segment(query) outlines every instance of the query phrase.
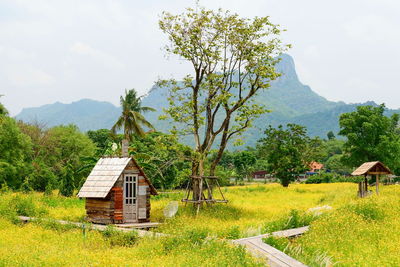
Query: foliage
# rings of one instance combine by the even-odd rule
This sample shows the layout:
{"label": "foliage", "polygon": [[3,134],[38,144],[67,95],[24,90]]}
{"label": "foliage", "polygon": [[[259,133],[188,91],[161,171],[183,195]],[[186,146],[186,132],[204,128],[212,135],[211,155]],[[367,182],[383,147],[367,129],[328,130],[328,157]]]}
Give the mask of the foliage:
{"label": "foliage", "polygon": [[268,170],[276,176],[284,187],[287,187],[291,181],[294,181],[296,175],[304,171],[312,159],[304,157],[311,155],[307,153],[303,153],[308,149],[309,138],[306,134],[306,129],[302,126],[292,124],[288,124],[286,130],[281,125],[276,129],[270,126],[265,131],[266,137],[260,140],[259,150],[260,156],[266,159],[269,163]]}
{"label": "foliage", "polygon": [[306,212],[295,209],[292,209],[289,213],[289,214],[282,217],[277,220],[270,222],[266,223],[263,228],[263,232],[271,233],[276,231],[290,229],[297,228],[309,225],[314,220],[319,217],[310,212]]}
{"label": "foliage", "polygon": [[335,154],[327,159],[325,163],[325,169],[341,174],[347,175],[351,173],[352,169],[346,165],[344,161],[345,161],[342,154]]}
{"label": "foliage", "polygon": [[234,156],[233,163],[236,169],[238,175],[239,173],[240,177],[248,177],[254,169],[253,168],[257,161],[257,159],[254,153],[247,150],[236,153]]}
{"label": "foliage", "polygon": [[69,197],[73,195],[74,189],[74,171],[71,165],[69,164],[68,164],[63,174],[60,185],[60,194],[63,196]]}
{"label": "foliage", "polygon": [[217,155],[210,167],[210,175],[214,175],[215,169],[228,143],[234,137],[240,136],[247,128],[251,127],[254,119],[266,112],[265,108],[254,100],[256,94],[270,87],[270,81],[274,80],[280,75],[274,68],[279,59],[275,57],[287,48],[281,44],[279,37],[280,31],[278,26],[271,23],[267,17],[257,17],[253,19],[241,18],[236,14],[221,10],[213,11],[198,6],[196,10],[188,8],[185,13],[175,15],[164,12],[159,22],[159,26],[169,39],[169,44],[166,48],[167,53],[179,56],[191,64],[193,73],[185,76],[182,82],[173,79],[159,81],[158,86],[168,89],[169,108],[165,109],[166,116],[176,123],[174,131],[179,133],[193,135],[194,145],[194,152],[192,160],[192,175],[204,175],[204,162],[215,142],[219,142]]}
{"label": "foliage", "polygon": [[106,241],[110,243],[111,246],[119,246],[130,247],[136,244],[138,240],[138,235],[136,231],[134,230],[124,233],[126,232],[117,231],[114,227],[109,225],[110,226],[107,226],[106,230],[102,232],[102,234]]}
{"label": "foliage", "polygon": [[[49,141],[52,147],[43,147],[49,157],[47,159],[47,164],[54,167],[54,171],[57,177],[62,177],[66,170],[68,163],[74,172],[80,168],[83,163],[82,159],[86,157],[90,157],[94,155],[95,151],[95,146],[89,138],[78,130],[76,126],[72,125],[66,126],[59,126],[48,129]],[[85,178],[88,173],[80,173],[77,177],[73,177],[74,185],[76,188],[80,184],[81,180]]]}
{"label": "foliage", "polygon": [[[45,126],[38,123],[26,124],[22,122],[18,122],[18,127],[23,134],[31,141],[30,147],[25,148],[22,153],[29,156],[29,163],[27,160],[24,165],[29,170],[29,174],[23,179],[25,188],[31,188],[38,191],[50,191],[59,187],[61,180],[66,170],[66,166],[70,164],[73,171],[76,176],[73,179],[73,185],[77,188],[80,184],[82,179],[87,175],[89,170],[79,171],[85,163],[85,158],[95,156],[95,146],[89,138],[78,130],[76,126],[72,125],[64,126],[59,126],[48,129]],[[17,176],[13,175],[13,179],[16,180]]]}
{"label": "foliage", "polygon": [[121,136],[113,134],[110,129],[100,129],[96,130],[88,130],[87,135],[97,147],[97,156],[103,156],[112,144],[113,143],[120,143],[122,140]]}
{"label": "foliage", "polygon": [[146,174],[150,177],[151,181],[156,188],[167,189],[176,188],[186,182],[190,173],[190,166],[188,160],[191,152],[190,148],[178,142],[176,136],[156,132],[152,132],[143,137],[139,137],[132,141],[130,145],[134,155],[140,166],[146,170]]}
{"label": "foliage", "polygon": [[141,97],[138,97],[135,89],[125,90],[125,97],[121,96],[120,98],[120,102],[122,109],[122,113],[121,115],[111,129],[111,131],[115,134],[117,130],[124,128],[124,138],[128,140],[132,140],[132,135],[143,137],[145,132],[144,133],[143,126],[152,129],[154,129],[153,125],[145,119],[142,113],[150,111],[154,111],[154,109],[149,107],[143,107],[141,104]]}
{"label": "foliage", "polygon": [[346,137],[347,141],[344,145],[344,161],[351,167],[355,167],[360,165],[365,162],[372,161],[380,161],[394,170],[399,168],[400,152],[400,136],[398,132],[399,114],[393,114],[390,118],[384,115],[385,108],[384,104],[377,107],[371,106],[359,106],[356,111],[348,113],[342,114],[339,121],[341,129],[339,134]]}
{"label": "foliage", "polygon": [[32,143],[29,137],[22,133],[14,119],[0,114],[0,184],[5,184],[14,189],[19,188],[29,173],[30,169],[29,163],[31,159],[31,153]]}
{"label": "foliage", "polygon": [[357,183],[361,181],[363,177],[351,176],[343,176],[339,174],[326,172],[327,173],[321,173],[308,177],[305,183],[308,184],[331,183],[349,182],[353,183]]}
{"label": "foliage", "polygon": [[[8,111],[7,110],[1,102],[0,104],[0,115],[8,115]],[[1,94],[0,97],[2,96]]]}
{"label": "foliage", "polygon": [[329,131],[327,134],[328,141],[329,140],[335,140],[336,138],[334,133],[332,132],[334,131]]}

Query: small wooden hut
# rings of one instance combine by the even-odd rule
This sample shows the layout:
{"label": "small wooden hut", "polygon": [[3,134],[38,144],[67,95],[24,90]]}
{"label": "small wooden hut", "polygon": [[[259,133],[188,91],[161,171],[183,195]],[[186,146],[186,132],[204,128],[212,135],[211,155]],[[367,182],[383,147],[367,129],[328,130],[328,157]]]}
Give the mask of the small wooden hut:
{"label": "small wooden hut", "polygon": [[364,181],[360,182],[359,185],[359,189],[358,193],[360,197],[364,197],[364,196],[368,195],[368,181],[367,176],[372,175],[376,176],[376,193],[379,194],[379,184],[380,176],[383,175],[388,175],[392,174],[392,173],[388,167],[387,167],[382,163],[378,161],[373,161],[375,162],[368,162],[364,163],[359,167],[351,174],[354,176],[364,176]]}
{"label": "small wooden hut", "polygon": [[78,194],[78,197],[85,198],[86,202],[85,207],[88,221],[95,223],[105,224],[124,223],[140,223],[149,222],[150,218],[150,195],[157,195],[157,191],[153,186],[133,157],[115,157],[111,158],[101,158],[94,167]]}

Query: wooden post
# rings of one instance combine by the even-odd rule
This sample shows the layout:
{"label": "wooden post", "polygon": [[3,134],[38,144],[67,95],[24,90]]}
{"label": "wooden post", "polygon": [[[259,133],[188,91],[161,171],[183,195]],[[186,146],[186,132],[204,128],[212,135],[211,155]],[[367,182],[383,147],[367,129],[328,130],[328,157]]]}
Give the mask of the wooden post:
{"label": "wooden post", "polygon": [[362,189],[363,191],[363,186],[362,182],[359,182],[358,185],[358,196],[362,198],[363,196]]}
{"label": "wooden post", "polygon": [[380,175],[378,175],[380,174],[376,175],[376,194],[379,195],[379,181]]}
{"label": "wooden post", "polygon": [[197,207],[196,216],[199,212],[200,206],[202,206],[202,202],[203,188],[203,176],[199,176],[201,177],[199,183],[199,187],[200,193],[199,191],[200,196],[198,200],[199,201],[197,205]]}
{"label": "wooden post", "polygon": [[368,182],[367,175],[365,175],[365,177],[364,181],[365,185],[363,186],[365,186],[365,190],[364,191],[366,195],[368,192]]}

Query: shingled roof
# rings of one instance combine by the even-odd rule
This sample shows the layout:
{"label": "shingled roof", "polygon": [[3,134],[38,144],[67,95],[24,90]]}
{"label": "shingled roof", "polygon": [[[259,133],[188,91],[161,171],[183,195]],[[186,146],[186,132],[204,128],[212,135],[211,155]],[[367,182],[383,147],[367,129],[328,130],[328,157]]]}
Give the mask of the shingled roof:
{"label": "shingled roof", "polygon": [[382,163],[378,161],[373,161],[375,162],[365,162],[352,173],[353,176],[366,175],[367,173],[367,176],[369,172],[373,172],[383,174],[392,174],[392,173],[389,168],[388,168]]}
{"label": "shingled roof", "polygon": [[149,185],[150,191],[153,195],[157,195],[156,189],[153,186],[143,171],[133,158],[129,157],[125,157],[121,158],[100,158],[86,180],[79,192],[77,197],[92,198],[105,198],[126,167],[128,163],[132,160],[139,169],[141,174],[145,178]]}

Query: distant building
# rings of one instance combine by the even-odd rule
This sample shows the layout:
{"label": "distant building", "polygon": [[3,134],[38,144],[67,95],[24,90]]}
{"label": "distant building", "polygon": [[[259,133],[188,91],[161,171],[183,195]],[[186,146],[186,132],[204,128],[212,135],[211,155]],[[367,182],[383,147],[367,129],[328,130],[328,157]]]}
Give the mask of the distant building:
{"label": "distant building", "polygon": [[268,174],[268,172],[263,170],[261,171],[257,171],[253,172],[253,179],[263,179],[267,178]]}
{"label": "distant building", "polygon": [[308,172],[310,172],[314,173],[318,172],[324,168],[324,165],[318,162],[313,161],[313,163],[312,161],[309,165],[309,169],[310,168]]}

